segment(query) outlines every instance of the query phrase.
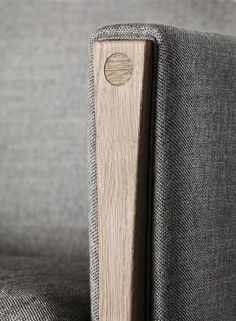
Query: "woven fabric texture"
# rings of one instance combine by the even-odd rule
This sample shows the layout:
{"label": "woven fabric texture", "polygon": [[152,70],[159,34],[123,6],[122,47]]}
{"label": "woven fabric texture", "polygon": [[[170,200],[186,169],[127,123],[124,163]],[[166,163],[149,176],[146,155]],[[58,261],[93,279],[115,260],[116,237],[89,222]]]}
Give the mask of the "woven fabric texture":
{"label": "woven fabric texture", "polygon": [[36,258],[0,256],[1,267],[0,272],[0,321],[7,321],[83,321],[90,320],[89,284],[88,263],[58,262],[41,258]]}
{"label": "woven fabric texture", "polygon": [[94,115],[92,50],[93,41],[105,39],[148,39],[154,42],[154,66],[153,93],[150,172],[152,192],[151,212],[149,217],[151,242],[150,273],[146,278],[150,283],[150,289],[147,294],[151,320],[160,321],[190,320],[199,321],[232,321],[236,320],[236,241],[236,134],[236,41],[233,37],[190,31],[159,25],[136,25],[110,25],[98,30],[92,35],[90,47],[90,92],[89,133],[90,231],[92,321],[98,321],[99,281],[98,276],[98,244],[96,198],[96,165],[95,148],[96,140]]}
{"label": "woven fabric texture", "polygon": [[104,0],[99,2],[92,0],[47,0],[43,1],[31,0],[0,0],[0,205],[0,253],[16,255],[34,255],[62,256],[73,259],[78,252],[78,259],[82,255],[88,257],[87,177],[87,44],[89,36],[98,26],[120,22],[153,22],[173,25],[201,30],[235,35],[236,26],[236,2],[232,0],[177,0],[131,0]]}

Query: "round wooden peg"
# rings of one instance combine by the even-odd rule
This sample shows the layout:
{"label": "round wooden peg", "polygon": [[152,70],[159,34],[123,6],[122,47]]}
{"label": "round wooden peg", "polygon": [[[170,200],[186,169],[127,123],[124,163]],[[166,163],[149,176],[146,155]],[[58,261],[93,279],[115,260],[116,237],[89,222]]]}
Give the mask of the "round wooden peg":
{"label": "round wooden peg", "polygon": [[131,77],[133,69],[132,67],[132,63],[130,59],[126,54],[120,53],[113,53],[106,61],[104,71],[105,72],[105,76],[107,80],[110,84],[115,86],[119,86],[123,85],[128,82]]}

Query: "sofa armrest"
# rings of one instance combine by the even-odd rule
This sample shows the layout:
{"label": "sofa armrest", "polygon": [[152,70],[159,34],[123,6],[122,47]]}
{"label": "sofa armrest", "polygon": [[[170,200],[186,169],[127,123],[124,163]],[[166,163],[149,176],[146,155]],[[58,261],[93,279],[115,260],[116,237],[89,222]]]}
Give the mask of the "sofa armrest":
{"label": "sofa armrest", "polygon": [[[90,121],[89,129],[90,209],[90,238],[92,317],[94,321],[106,321],[105,314],[108,309],[110,320],[158,320],[231,321],[235,321],[236,283],[235,273],[236,259],[235,255],[236,249],[236,178],[236,41],[234,37],[186,30],[159,25],[128,24],[104,27],[95,32],[92,37],[90,52]],[[93,48],[95,42],[112,44],[114,40],[118,42],[128,41],[152,43],[153,51],[152,63],[153,77],[143,83],[153,89],[152,94],[150,132],[146,147],[150,144],[148,199],[148,223],[147,243],[140,239],[137,243],[136,235],[143,237],[140,227],[129,240],[129,245],[137,246],[141,250],[144,245],[146,258],[145,267],[129,255],[128,266],[123,254],[132,252],[125,246],[130,230],[130,224],[122,231],[119,214],[114,220],[109,214],[120,211],[115,205],[120,195],[112,195],[106,175],[107,167],[103,160],[111,157],[113,163],[119,160],[126,162],[134,153],[109,153],[110,149],[114,151],[111,141],[115,132],[122,149],[130,138],[115,124],[110,113],[111,123],[106,122],[106,116],[119,101],[122,96],[114,96],[116,101],[112,100],[112,104],[106,103],[106,94],[110,88],[122,90],[131,85],[132,79],[121,86],[113,86],[104,77],[104,66],[107,60],[99,61],[103,82],[99,81],[94,71]],[[140,191],[137,183],[138,171],[129,176],[123,176],[121,181],[119,171],[112,170],[113,185],[131,177],[133,186],[132,195],[121,189],[131,203],[126,203],[124,211],[141,223],[143,218],[134,209],[134,204],[144,200],[146,195],[135,194],[134,190]],[[105,296],[100,283],[110,285],[104,258],[111,263],[123,258],[127,273],[114,283],[118,293],[112,294],[113,300],[111,305],[109,289]],[[143,284],[127,282],[125,289],[119,286],[125,283],[127,275],[134,280],[141,270],[146,277],[145,284],[146,300],[144,305],[139,304],[139,295],[144,296]],[[105,109],[105,114],[99,116],[100,112],[96,110],[96,89],[103,83],[101,104]],[[136,117],[125,116],[126,109],[119,114],[123,126],[127,120],[133,125],[133,119],[140,126],[141,104]],[[122,236],[123,240],[114,244],[109,238],[117,225],[119,229],[116,238]],[[104,189],[110,194],[111,204],[104,205]],[[136,137],[133,141],[136,152],[140,146],[140,140]],[[121,273],[122,266],[117,267],[111,264],[115,271]],[[133,309],[134,305],[138,305],[136,315]],[[127,315],[123,314],[124,310],[131,311]],[[127,99],[122,100],[121,106],[126,103]],[[100,249],[104,253],[104,257],[100,256]],[[113,212],[106,211],[113,206]],[[113,299],[119,296],[119,303]],[[109,150],[105,145],[110,141]],[[142,254],[139,262],[144,262]],[[101,202],[104,207],[101,214]],[[137,157],[135,163],[140,164]],[[97,143],[101,144],[98,151]],[[147,153],[141,150],[141,155]],[[147,314],[143,317],[144,309]],[[110,129],[105,131],[104,126]]]}

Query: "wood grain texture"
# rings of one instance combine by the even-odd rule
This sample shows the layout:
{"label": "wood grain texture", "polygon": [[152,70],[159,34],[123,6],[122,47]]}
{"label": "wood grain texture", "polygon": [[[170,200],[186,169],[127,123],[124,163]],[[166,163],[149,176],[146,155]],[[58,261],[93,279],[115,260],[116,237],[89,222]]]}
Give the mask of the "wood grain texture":
{"label": "wood grain texture", "polygon": [[113,53],[107,60],[105,64],[105,74],[106,78],[110,83],[110,84],[118,86],[123,85],[131,78],[132,72],[133,66],[132,68],[132,63],[128,56],[122,53]]}
{"label": "wood grain texture", "polygon": [[[94,43],[94,71],[96,122],[96,149],[97,171],[98,211],[99,252],[99,321],[143,321],[145,308],[145,248],[147,209],[148,145],[151,86],[151,41],[99,41]],[[122,85],[114,86],[106,80],[104,67],[108,58],[115,53],[122,53],[130,59],[132,66],[132,74],[129,80],[124,82],[121,80]],[[122,63],[115,70],[124,70]]]}

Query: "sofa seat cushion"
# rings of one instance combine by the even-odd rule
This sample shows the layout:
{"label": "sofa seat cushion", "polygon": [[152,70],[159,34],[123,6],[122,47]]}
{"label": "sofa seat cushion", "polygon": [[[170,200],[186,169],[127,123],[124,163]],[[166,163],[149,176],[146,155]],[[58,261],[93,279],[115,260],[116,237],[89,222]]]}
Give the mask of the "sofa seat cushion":
{"label": "sofa seat cushion", "polygon": [[83,321],[90,320],[89,285],[89,271],[87,262],[59,262],[54,260],[42,258],[14,257],[10,256],[0,256],[0,321]]}

